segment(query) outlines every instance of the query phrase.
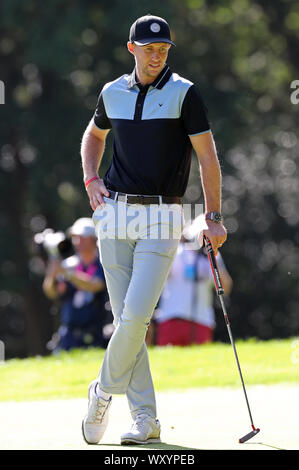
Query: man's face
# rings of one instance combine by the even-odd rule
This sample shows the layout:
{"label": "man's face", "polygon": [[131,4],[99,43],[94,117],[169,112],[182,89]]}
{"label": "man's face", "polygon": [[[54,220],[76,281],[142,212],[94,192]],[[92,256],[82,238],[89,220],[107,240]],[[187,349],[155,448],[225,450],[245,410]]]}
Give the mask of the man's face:
{"label": "man's face", "polygon": [[153,43],[143,46],[139,46],[134,43],[128,43],[128,49],[135,57],[138,72],[143,74],[142,75],[147,78],[153,80],[157,77],[162,70],[166,62],[169,50],[171,45],[167,43]]}

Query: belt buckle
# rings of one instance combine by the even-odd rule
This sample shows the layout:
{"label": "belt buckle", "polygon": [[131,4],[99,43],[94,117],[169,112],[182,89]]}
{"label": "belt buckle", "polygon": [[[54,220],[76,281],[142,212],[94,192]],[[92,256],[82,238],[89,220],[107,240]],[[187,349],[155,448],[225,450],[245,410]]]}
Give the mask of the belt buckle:
{"label": "belt buckle", "polygon": [[126,204],[127,202],[128,195],[126,194],[119,194],[119,192],[117,192],[117,198],[116,196],[114,200],[117,201],[122,202]]}

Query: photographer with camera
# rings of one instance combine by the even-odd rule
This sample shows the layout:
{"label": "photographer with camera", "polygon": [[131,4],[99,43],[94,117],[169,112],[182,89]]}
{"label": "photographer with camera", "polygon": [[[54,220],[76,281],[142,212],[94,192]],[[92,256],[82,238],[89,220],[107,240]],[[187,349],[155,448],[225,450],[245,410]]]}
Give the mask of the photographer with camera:
{"label": "photographer with camera", "polygon": [[67,243],[59,233],[49,235],[45,238],[44,245],[50,256],[43,284],[43,291],[50,300],[59,300],[61,304],[61,326],[50,342],[52,350],[56,351],[82,347],[95,346],[106,348],[112,331],[105,336],[104,327],[112,329],[109,313],[105,307],[108,301],[108,297],[103,270],[99,259],[96,235],[92,219],[86,218],[79,218],[69,230],[75,255],[62,259],[57,255]]}

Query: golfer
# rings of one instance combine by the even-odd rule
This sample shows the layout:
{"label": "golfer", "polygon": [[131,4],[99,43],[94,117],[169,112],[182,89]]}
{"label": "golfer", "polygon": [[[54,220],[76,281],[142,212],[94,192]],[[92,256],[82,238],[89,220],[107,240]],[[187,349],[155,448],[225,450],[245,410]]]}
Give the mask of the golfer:
{"label": "golfer", "polygon": [[[89,384],[88,397],[88,411],[82,423],[83,436],[87,443],[96,444],[102,439],[108,422],[108,414],[113,394],[126,394],[133,422],[131,429],[121,436],[121,444],[143,444],[160,441],[160,425],[157,415],[154,389],[150,371],[145,338],[148,326],[175,256],[183,226],[183,212],[181,202],[188,182],[192,147],[196,151],[200,167],[205,204],[206,229],[202,232],[210,239],[215,252],[225,242],[227,236],[221,215],[221,173],[214,142],[202,99],[195,85],[190,81],[172,72],[166,62],[170,48],[175,45],[172,41],[168,23],[160,17],[147,15],[136,20],[131,27],[127,47],[135,60],[135,68],[131,74],[126,74],[105,85],[101,91],[95,112],[83,136],[81,149],[83,176],[93,213],[93,217],[99,242],[100,253],[114,318],[115,329],[108,346],[98,377]],[[98,173],[105,146],[105,141],[110,128],[113,132],[114,140],[112,161],[103,179],[99,178]]]}

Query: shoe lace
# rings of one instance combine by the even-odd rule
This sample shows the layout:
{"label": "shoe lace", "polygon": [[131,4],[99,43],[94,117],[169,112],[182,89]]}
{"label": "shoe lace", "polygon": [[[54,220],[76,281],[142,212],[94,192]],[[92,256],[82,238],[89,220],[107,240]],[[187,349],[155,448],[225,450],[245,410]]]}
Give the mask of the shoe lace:
{"label": "shoe lace", "polygon": [[99,423],[101,423],[103,419],[108,408],[109,401],[106,403],[104,403],[98,399],[94,410],[93,416],[93,420]]}
{"label": "shoe lace", "polygon": [[138,415],[132,426],[132,429],[138,431],[142,430],[143,427],[145,423],[145,420],[149,417],[146,415]]}

